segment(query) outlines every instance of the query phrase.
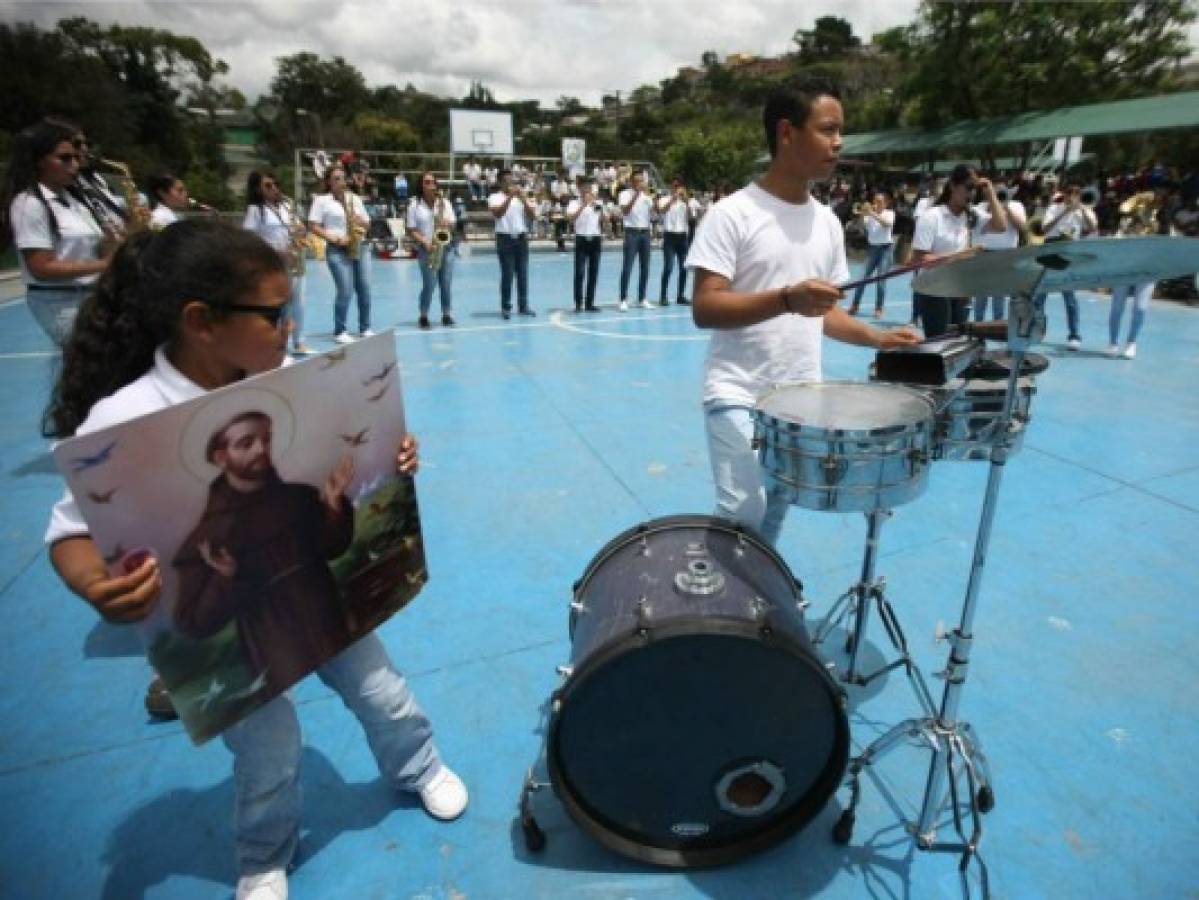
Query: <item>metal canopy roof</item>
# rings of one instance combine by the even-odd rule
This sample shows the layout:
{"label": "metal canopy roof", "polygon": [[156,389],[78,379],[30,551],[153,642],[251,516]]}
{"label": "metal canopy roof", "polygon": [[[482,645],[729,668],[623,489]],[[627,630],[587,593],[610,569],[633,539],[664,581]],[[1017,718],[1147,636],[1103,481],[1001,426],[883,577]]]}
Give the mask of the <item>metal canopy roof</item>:
{"label": "metal canopy roof", "polygon": [[1064,137],[1114,134],[1199,126],[1199,90],[1137,99],[1030,112],[1012,116],[961,122],[938,129],[908,128],[846,135],[842,149],[842,155],[860,156],[892,152],[907,152],[1048,140]]}

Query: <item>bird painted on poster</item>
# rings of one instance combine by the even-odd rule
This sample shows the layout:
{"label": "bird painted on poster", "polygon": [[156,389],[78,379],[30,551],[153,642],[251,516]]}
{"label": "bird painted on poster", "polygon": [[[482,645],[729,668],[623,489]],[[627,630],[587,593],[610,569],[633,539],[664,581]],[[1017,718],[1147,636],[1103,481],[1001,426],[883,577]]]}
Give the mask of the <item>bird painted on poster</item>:
{"label": "bird painted on poster", "polygon": [[72,459],[73,471],[80,472],[103,464],[109,461],[112,453],[118,442],[114,440],[96,454],[89,456],[79,457]]}
{"label": "bird painted on poster", "polygon": [[112,498],[118,489],[114,488],[106,492],[100,492],[88,491],[87,496],[94,502],[100,504],[106,504],[111,502]]}
{"label": "bird painted on poster", "polygon": [[396,364],[394,362],[386,365],[378,374],[369,377],[362,382],[363,386],[368,386],[373,383],[385,380],[394,369]]}
{"label": "bird painted on poster", "polygon": [[341,439],[348,445],[352,447],[359,447],[369,442],[369,439],[366,437],[370,430],[368,426],[355,434],[350,435],[344,434],[340,435]]}
{"label": "bird painted on poster", "polygon": [[367,402],[377,402],[383,398],[383,397],[388,391],[390,387],[390,382],[384,384],[380,390],[376,393],[367,397]]}
{"label": "bird painted on poster", "polygon": [[338,363],[343,362],[347,357],[347,349],[343,348],[338,350],[330,352],[324,355],[324,361],[321,366],[322,370],[328,370]]}

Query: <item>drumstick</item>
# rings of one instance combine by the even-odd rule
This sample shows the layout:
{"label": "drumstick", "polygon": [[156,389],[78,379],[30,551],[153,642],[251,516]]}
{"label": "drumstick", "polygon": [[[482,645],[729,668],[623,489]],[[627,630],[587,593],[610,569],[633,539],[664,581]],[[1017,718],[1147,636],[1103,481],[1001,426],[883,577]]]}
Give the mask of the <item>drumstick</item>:
{"label": "drumstick", "polygon": [[843,292],[852,289],[923,269],[931,268],[974,255],[969,251],[964,253],[960,252],[932,259],[927,259],[893,269],[883,274],[851,281],[837,286]]}

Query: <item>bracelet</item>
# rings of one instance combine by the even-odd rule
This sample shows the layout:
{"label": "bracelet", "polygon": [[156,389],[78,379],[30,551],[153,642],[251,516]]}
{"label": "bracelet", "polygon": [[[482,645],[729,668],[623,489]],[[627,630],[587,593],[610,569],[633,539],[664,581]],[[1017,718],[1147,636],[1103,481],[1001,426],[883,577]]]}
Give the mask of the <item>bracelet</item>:
{"label": "bracelet", "polygon": [[784,287],[780,289],[780,300],[786,313],[792,313],[793,311],[789,302],[788,295],[788,289]]}

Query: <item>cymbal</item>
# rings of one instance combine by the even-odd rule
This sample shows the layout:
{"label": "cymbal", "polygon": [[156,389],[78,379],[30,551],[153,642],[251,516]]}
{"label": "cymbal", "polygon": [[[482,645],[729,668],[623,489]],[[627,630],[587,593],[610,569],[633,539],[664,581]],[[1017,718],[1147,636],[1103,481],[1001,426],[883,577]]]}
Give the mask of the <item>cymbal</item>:
{"label": "cymbal", "polygon": [[[974,256],[928,269],[914,278],[913,290],[933,296],[964,297],[1027,293],[1035,287],[1039,293],[1146,282],[1185,275],[1199,271],[1199,239],[1156,236],[1118,239],[1106,238],[1056,242],[1009,250],[985,251]],[[1036,281],[1043,273],[1039,286]]]}

